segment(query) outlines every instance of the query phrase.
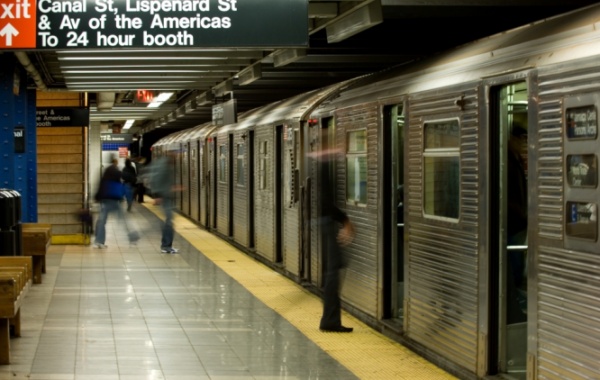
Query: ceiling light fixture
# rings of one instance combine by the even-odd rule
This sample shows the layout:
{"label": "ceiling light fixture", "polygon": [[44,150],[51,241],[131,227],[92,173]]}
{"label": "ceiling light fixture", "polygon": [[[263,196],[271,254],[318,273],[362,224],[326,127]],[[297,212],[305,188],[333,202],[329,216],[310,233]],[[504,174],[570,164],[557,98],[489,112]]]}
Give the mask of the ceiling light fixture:
{"label": "ceiling light fixture", "polygon": [[383,22],[381,2],[372,2],[367,5],[360,8],[353,12],[341,17],[336,21],[326,27],[327,41],[329,43],[334,43],[339,42]]}
{"label": "ceiling light fixture", "polygon": [[223,96],[228,93],[232,92],[233,88],[233,81],[229,79],[224,81],[213,87],[213,91],[215,96],[220,97],[218,96]]}
{"label": "ceiling light fixture", "polygon": [[131,128],[135,122],[135,120],[134,119],[130,119],[126,121],[126,122],[122,128],[122,130],[127,130]]}
{"label": "ceiling light fixture", "polygon": [[294,62],[306,56],[306,49],[281,49],[272,53],[273,63],[274,67],[280,67]]}
{"label": "ceiling light fixture", "polygon": [[257,63],[242,70],[238,74],[238,80],[240,86],[247,85],[261,78],[262,74],[261,63]]}
{"label": "ceiling light fixture", "polygon": [[146,107],[151,108],[155,108],[159,107],[173,95],[173,92],[163,92],[153,99],[153,102]]}

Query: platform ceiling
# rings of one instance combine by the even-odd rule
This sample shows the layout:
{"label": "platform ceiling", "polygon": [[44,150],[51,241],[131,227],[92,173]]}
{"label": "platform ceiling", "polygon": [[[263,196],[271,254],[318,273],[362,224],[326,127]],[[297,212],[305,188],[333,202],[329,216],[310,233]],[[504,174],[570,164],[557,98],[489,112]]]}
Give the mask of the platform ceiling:
{"label": "platform ceiling", "polygon": [[[128,132],[141,134],[168,133],[198,125],[211,120],[213,103],[232,98],[237,99],[237,110],[242,112],[316,88],[397,65],[401,65],[483,37],[595,3],[588,0],[381,0],[382,22],[339,42],[328,42],[328,34],[341,19],[350,15],[355,19],[369,7],[373,7],[373,0],[353,1],[309,0],[309,47],[297,50],[241,49],[116,50],[102,51],[46,51],[26,52],[39,73],[44,87],[53,91],[85,91],[89,93],[92,121],[104,128],[124,124],[125,120],[135,118],[136,122]],[[135,91],[140,89],[150,90],[175,91],[170,100],[158,109],[153,110],[134,102]],[[260,78],[248,84],[241,83],[239,73],[253,65],[260,66]],[[78,63],[87,67],[86,73],[73,73],[72,61],[64,59],[74,55],[85,58]],[[114,103],[103,112],[96,109],[102,94],[114,95]],[[278,54],[297,55],[297,61],[284,65],[276,65]],[[232,91],[221,94],[221,89],[230,84]],[[204,70],[193,70],[200,67],[200,61]]]}

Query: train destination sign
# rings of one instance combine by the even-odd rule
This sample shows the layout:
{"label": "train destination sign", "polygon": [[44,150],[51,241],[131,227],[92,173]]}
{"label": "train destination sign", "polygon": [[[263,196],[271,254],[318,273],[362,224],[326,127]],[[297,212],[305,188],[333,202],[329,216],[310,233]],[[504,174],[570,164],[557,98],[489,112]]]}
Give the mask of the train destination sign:
{"label": "train destination sign", "polygon": [[49,49],[135,48],[204,47],[302,47],[308,45],[308,1],[304,0],[72,0],[0,0],[0,49]]}

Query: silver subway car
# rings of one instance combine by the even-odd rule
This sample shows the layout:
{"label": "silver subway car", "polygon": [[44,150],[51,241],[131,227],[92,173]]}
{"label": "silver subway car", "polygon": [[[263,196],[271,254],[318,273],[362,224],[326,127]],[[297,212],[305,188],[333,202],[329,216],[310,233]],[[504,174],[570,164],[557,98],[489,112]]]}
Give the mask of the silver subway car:
{"label": "silver subway car", "polygon": [[241,116],[236,124],[212,129],[211,165],[197,168],[204,179],[211,170],[219,181],[207,203],[220,215],[217,223],[206,226],[290,277],[318,289],[321,284],[319,235],[312,219],[318,212],[317,201],[321,190],[311,152],[321,149],[335,149],[336,203],[348,213],[356,228],[356,238],[345,250],[347,265],[342,297],[346,309],[464,379],[496,375],[517,379],[600,379],[600,242],[598,238],[598,174],[600,86],[600,4],[469,43],[449,52],[322,90],[321,96],[309,101],[310,94],[271,105]]}

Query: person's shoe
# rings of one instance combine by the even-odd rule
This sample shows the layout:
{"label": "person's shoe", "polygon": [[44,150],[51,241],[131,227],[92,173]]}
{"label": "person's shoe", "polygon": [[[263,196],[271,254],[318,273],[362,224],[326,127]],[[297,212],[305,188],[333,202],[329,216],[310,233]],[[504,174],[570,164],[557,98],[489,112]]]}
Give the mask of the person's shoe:
{"label": "person's shoe", "polygon": [[170,247],[165,247],[160,249],[162,253],[166,253],[173,254],[178,253],[178,249],[177,249]]}
{"label": "person's shoe", "polygon": [[342,325],[334,327],[326,328],[320,328],[321,331],[326,332],[334,332],[349,333],[353,331],[353,328],[351,327],[340,326]]}
{"label": "person's shoe", "polygon": [[98,243],[96,243],[92,246],[95,248],[100,249],[107,248],[107,245]]}

